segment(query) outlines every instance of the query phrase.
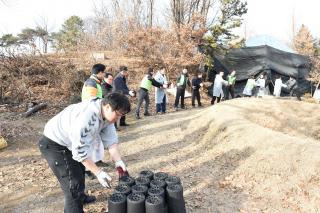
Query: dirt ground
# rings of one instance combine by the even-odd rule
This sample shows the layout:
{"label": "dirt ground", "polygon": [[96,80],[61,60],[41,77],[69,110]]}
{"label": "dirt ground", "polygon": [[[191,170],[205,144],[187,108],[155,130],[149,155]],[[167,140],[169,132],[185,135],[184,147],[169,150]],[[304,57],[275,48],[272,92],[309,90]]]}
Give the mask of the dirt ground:
{"label": "dirt ground", "polygon": [[[129,120],[130,126],[120,131],[119,135],[123,157],[128,166],[130,174],[134,176],[143,169],[149,169],[155,171],[163,171],[181,177],[188,212],[320,212],[320,105],[292,100],[271,98],[257,99],[242,98],[224,102],[210,107],[198,108],[148,117],[137,121],[130,115]],[[38,151],[37,141],[49,116],[34,116],[30,118],[21,118],[8,113],[0,113],[1,123],[9,126],[16,136],[8,138],[8,147],[0,151],[0,212],[63,212],[63,197],[56,180]],[[98,196],[98,202],[85,207],[85,212],[107,212],[106,197],[112,193],[112,189],[103,189],[96,180],[87,180],[87,187],[88,193]],[[106,170],[113,176],[113,186],[117,185],[117,175],[111,164]]]}

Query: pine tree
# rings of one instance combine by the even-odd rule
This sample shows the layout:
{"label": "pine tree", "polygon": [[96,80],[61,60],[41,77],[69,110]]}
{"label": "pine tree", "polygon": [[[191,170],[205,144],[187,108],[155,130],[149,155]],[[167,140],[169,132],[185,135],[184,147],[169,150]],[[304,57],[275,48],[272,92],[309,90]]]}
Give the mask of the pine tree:
{"label": "pine tree", "polygon": [[315,55],[315,40],[312,36],[311,33],[308,28],[304,25],[302,25],[300,29],[293,39],[293,45],[292,45],[294,49],[295,50],[300,54],[311,56]]}
{"label": "pine tree", "polygon": [[55,40],[54,46],[57,50],[61,50],[61,49],[65,51],[74,50],[80,42],[83,36],[84,30],[84,23],[82,19],[80,17],[76,16],[71,16],[70,18],[66,20],[62,26],[62,29],[57,33],[52,36]]}

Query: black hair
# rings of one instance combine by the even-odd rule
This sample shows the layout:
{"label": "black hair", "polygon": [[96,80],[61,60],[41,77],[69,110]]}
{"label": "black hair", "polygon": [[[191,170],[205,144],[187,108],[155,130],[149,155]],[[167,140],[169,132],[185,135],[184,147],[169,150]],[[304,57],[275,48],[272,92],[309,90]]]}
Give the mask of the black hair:
{"label": "black hair", "polygon": [[113,92],[104,97],[102,101],[102,105],[104,106],[108,104],[110,105],[113,111],[119,111],[124,114],[125,114],[131,111],[131,107],[128,97],[123,94],[117,92]]}
{"label": "black hair", "polygon": [[154,68],[153,67],[149,67],[147,70],[147,74],[149,74],[153,72],[154,72]]}
{"label": "black hair", "polygon": [[106,66],[102,64],[97,64],[93,65],[93,66],[91,70],[91,74],[97,74],[101,72],[104,72],[106,68]]}
{"label": "black hair", "polygon": [[120,72],[123,71],[128,71],[128,70],[127,66],[120,66],[119,68]]}
{"label": "black hair", "polygon": [[113,78],[113,74],[109,72],[105,72],[107,73],[104,73],[104,78],[107,78],[111,75]]}

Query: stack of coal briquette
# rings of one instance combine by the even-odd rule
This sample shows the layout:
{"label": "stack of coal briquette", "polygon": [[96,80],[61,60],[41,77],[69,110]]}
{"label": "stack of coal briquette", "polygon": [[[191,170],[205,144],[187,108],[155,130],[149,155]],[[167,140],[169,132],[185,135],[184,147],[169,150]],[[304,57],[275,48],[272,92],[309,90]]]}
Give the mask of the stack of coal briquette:
{"label": "stack of coal briquette", "polygon": [[124,176],[119,179],[119,185],[115,189],[113,194],[108,199],[108,212],[111,213],[186,213],[183,192],[183,188],[179,177],[166,174],[168,173],[160,172],[154,173],[149,170],[142,170],[137,178],[129,177],[131,176]]}

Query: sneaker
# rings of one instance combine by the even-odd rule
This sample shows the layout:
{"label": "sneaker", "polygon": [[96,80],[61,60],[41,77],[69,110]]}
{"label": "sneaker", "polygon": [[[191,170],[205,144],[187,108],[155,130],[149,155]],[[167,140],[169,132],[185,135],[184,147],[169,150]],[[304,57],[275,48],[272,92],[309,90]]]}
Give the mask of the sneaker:
{"label": "sneaker", "polygon": [[143,116],[150,116],[152,115],[148,112],[143,114],[145,115]]}
{"label": "sneaker", "polygon": [[122,124],[119,125],[121,126],[128,126],[130,125],[126,123],[122,123]]}
{"label": "sneaker", "polygon": [[138,115],[140,114],[137,114],[135,115],[136,119],[140,119],[142,118]]}
{"label": "sneaker", "polygon": [[85,205],[96,201],[96,197],[94,196],[86,195],[86,193],[83,201],[84,206]]}
{"label": "sneaker", "polygon": [[165,114],[167,112],[164,111],[162,112],[161,113],[161,114]]}
{"label": "sneaker", "polygon": [[176,111],[178,111],[178,108],[176,107],[173,109]]}

